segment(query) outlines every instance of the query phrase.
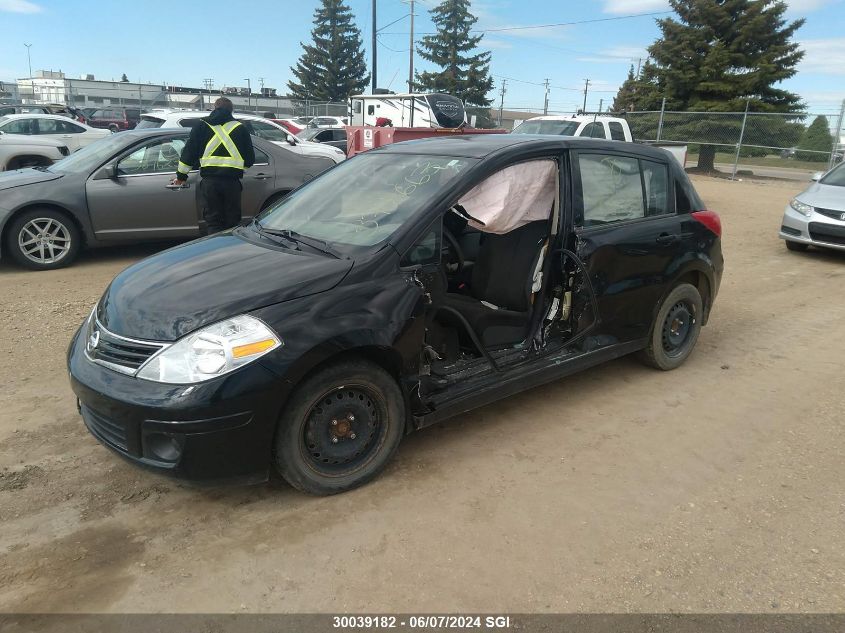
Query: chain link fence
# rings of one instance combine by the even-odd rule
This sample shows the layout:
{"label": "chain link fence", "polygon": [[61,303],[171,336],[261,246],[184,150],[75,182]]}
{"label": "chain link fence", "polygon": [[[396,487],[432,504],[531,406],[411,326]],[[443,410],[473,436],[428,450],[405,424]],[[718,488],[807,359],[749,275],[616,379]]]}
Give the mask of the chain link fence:
{"label": "chain link fence", "polygon": [[821,172],[843,160],[843,118],[845,107],[843,102],[843,108],[835,114],[809,113],[695,112],[655,111],[630,112],[625,115],[635,139],[645,141],[680,142],[688,145],[688,164],[704,171],[728,171],[734,176],[752,167],[787,168]]}

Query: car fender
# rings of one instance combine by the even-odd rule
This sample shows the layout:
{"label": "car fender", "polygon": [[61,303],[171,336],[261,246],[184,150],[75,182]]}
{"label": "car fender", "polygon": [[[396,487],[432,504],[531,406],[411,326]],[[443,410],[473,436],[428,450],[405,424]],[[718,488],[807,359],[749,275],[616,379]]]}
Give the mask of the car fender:
{"label": "car fender", "polygon": [[706,324],[719,286],[719,282],[714,272],[716,268],[711,258],[705,252],[687,252],[677,260],[671,271],[664,291],[658,303],[654,306],[652,319],[655,319],[659,310],[669,293],[677,286],[680,281],[691,274],[700,274],[704,276],[708,289],[707,296],[702,296],[704,307],[703,325]]}

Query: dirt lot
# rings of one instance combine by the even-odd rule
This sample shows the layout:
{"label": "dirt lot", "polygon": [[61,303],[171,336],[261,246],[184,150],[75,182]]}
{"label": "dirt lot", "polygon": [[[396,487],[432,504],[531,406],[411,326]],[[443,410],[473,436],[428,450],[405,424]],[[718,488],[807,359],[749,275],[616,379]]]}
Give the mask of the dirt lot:
{"label": "dirt lot", "polygon": [[723,214],[726,273],[712,318],[691,360],[677,372],[659,373],[626,358],[464,416],[407,438],[388,472],[366,488],[333,498],[309,498],[279,483],[251,488],[197,489],[142,472],[118,459],[89,436],[76,412],[62,358],[69,339],[112,275],[153,248],[122,249],[89,254],[75,267],[49,273],[30,273],[0,265],[0,526],[0,611],[120,612],[367,611],[676,611],[825,612],[845,609],[845,408],[842,360],[845,347],[845,256],[829,253],[789,254],[775,235],[783,205],[803,183],[735,183],[698,178],[696,186],[710,207]]}

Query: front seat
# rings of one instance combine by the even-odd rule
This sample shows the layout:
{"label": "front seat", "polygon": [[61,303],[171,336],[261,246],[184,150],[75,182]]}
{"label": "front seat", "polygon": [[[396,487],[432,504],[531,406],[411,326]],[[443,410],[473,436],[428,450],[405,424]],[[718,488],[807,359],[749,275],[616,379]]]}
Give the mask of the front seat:
{"label": "front seat", "polygon": [[[443,305],[453,309],[462,315],[485,347],[492,348],[509,346],[523,341],[526,337],[531,315],[534,274],[538,267],[548,235],[549,226],[547,221],[535,221],[502,235],[485,234],[477,259],[473,267],[470,295],[448,293],[444,296]],[[441,311],[442,320],[455,324],[456,318],[447,311]]]}

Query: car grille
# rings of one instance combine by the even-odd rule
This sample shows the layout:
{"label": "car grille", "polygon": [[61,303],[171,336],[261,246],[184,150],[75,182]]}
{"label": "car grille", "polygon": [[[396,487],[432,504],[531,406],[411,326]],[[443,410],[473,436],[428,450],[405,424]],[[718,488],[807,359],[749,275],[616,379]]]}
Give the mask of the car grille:
{"label": "car grille", "polygon": [[86,353],[91,360],[122,373],[133,374],[151,357],[168,345],[163,343],[141,341],[120,336],[110,332],[94,319],[88,331],[88,336],[86,342]]}
{"label": "car grille", "polygon": [[845,245],[845,226],[840,226],[814,222],[810,222],[809,227],[810,237],[815,241],[823,242],[840,245]]}
{"label": "car grille", "polygon": [[128,451],[127,431],[124,425],[117,421],[109,419],[95,412],[87,406],[81,405],[81,412],[84,422],[91,432],[100,440],[108,444],[124,451]]}
{"label": "car grille", "polygon": [[815,208],[815,211],[820,214],[837,220],[845,220],[844,215],[845,217],[845,210],[839,210],[820,208]]}

